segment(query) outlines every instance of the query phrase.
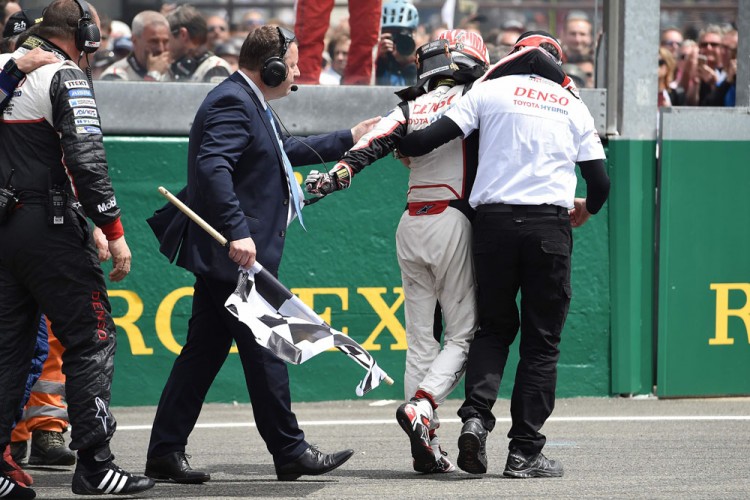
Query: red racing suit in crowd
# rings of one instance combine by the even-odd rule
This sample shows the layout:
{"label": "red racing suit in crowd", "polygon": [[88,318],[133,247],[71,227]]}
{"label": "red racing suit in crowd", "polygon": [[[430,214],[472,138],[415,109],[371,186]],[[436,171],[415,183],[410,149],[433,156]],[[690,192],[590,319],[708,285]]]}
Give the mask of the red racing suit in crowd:
{"label": "red racing suit in crowd", "polygon": [[[341,85],[370,85],[374,62],[374,49],[379,42],[381,15],[381,1],[365,0],[349,0],[348,5],[351,42],[345,72],[341,81]],[[330,25],[330,17],[334,4],[334,0],[297,0],[295,34],[298,40],[300,77],[296,81],[301,84],[318,84],[320,77],[325,35]]]}
{"label": "red racing suit in crowd", "polygon": [[[123,236],[119,210],[108,173],[97,107],[91,87],[84,73],[55,46],[32,35],[13,55],[17,58],[32,47],[44,46],[58,55],[61,62],[44,66],[28,74],[3,112],[0,130],[0,186],[14,189],[19,202],[6,221],[0,226],[0,328],[2,339],[0,350],[0,450],[9,442],[13,419],[19,407],[36,340],[35,333],[41,310],[47,315],[65,349],[63,358],[69,416],[73,426],[71,449],[86,450],[102,462],[111,456],[108,445],[116,425],[109,408],[116,335],[102,270],[99,264],[86,215],[102,230],[110,241]],[[0,67],[12,56],[4,53],[0,58]],[[52,209],[51,200],[61,201],[59,210]]]}

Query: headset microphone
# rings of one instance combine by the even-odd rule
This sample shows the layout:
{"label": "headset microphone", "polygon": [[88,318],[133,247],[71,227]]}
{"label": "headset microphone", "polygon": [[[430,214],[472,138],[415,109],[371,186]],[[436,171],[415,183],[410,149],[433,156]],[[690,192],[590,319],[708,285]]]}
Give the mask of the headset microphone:
{"label": "headset microphone", "polygon": [[296,85],[291,85],[290,90],[290,91],[295,92],[298,90],[298,86]]}

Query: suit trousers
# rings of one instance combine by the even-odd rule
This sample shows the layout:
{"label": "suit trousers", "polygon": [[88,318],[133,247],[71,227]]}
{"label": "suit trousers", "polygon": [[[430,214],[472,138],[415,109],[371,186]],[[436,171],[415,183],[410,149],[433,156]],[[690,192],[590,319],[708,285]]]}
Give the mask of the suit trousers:
{"label": "suit trousers", "polygon": [[223,305],[235,288],[236,284],[197,274],[194,289],[192,310],[186,342],[172,369],[161,396],[153,425],[147,458],[158,457],[177,451],[184,452],[190,434],[195,426],[208,390],[226,359],[233,341],[236,342],[243,368],[257,428],[277,466],[293,461],[309,447],[292,411],[288,372],[285,362],[257,343],[248,327],[236,319]]}
{"label": "suit trousers", "polygon": [[[513,213],[482,212],[480,206],[474,224],[474,258],[478,287],[478,305],[480,328],[469,350],[465,389],[466,399],[458,413],[462,420],[478,416],[488,430],[494,429],[495,419],[491,411],[497,398],[510,347],[517,335],[520,326],[519,360],[511,400],[512,425],[508,434],[511,450],[516,449],[528,455],[540,453],[547,439],[539,431],[554,409],[559,344],[571,297],[570,275],[572,244],[572,233],[567,210],[561,209],[558,214],[538,213],[514,208]],[[520,289],[520,320],[516,297]]]}

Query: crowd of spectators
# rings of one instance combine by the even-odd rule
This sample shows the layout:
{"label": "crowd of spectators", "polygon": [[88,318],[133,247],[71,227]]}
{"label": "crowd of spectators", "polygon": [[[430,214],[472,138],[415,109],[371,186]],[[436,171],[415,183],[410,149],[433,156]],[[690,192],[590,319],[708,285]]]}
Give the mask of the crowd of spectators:
{"label": "crowd of spectators", "polygon": [[[270,19],[263,9],[247,11],[237,22],[231,23],[228,17],[214,10],[203,13],[191,7],[165,3],[160,12],[146,11],[137,14],[129,25],[119,20],[111,20],[102,12],[102,47],[93,56],[94,78],[157,81],[217,81],[236,70],[241,45],[249,31],[262,24],[276,24],[294,31],[296,22],[289,15]],[[737,29],[732,25],[709,24],[697,29],[692,25],[683,29],[673,26],[663,29],[658,54],[658,105],[734,106],[737,62]],[[419,9],[408,0],[383,0],[379,40],[373,52],[371,84],[405,86],[416,82],[416,49],[449,27],[433,14],[421,19]],[[564,50],[563,69],[580,89],[595,87],[595,44],[597,36],[593,22],[594,13],[571,9],[557,24],[557,33]],[[302,75],[299,83],[335,85],[358,80],[351,76],[347,81],[346,70],[353,39],[348,16],[333,18],[324,37],[320,59],[311,63],[311,67],[320,68],[319,76]],[[480,33],[484,39],[493,63],[506,55],[522,32],[538,29],[549,30],[549,19],[535,15],[513,15],[495,25],[479,13],[462,17],[455,27]],[[0,0],[7,21],[10,15],[20,10],[19,4],[12,0]],[[301,48],[300,68],[306,64]],[[10,49],[4,39],[3,51]]]}

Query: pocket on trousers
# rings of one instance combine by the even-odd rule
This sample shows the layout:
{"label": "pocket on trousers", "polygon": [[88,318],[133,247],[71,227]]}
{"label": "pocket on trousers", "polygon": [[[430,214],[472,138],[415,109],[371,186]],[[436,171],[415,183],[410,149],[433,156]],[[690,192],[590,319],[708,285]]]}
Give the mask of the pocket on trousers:
{"label": "pocket on trousers", "polygon": [[554,255],[566,256],[566,257],[570,255],[570,248],[567,243],[558,241],[542,240],[541,243],[541,248],[544,253]]}

